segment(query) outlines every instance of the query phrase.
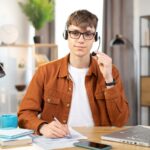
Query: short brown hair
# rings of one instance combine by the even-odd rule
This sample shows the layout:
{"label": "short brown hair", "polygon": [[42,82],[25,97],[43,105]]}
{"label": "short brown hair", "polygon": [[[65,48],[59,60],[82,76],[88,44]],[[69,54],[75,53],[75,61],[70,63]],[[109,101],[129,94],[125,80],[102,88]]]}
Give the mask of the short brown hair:
{"label": "short brown hair", "polygon": [[92,13],[87,10],[78,10],[74,12],[73,12],[68,18],[66,25],[67,30],[70,25],[74,25],[78,26],[82,28],[84,28],[89,27],[87,26],[94,27],[96,30],[97,26],[98,19],[96,15]]}

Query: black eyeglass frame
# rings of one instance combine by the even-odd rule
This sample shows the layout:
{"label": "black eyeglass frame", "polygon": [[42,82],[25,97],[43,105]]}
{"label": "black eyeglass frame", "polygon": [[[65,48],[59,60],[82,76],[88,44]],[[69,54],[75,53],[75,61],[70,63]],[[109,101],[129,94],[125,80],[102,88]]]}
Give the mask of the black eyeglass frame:
{"label": "black eyeglass frame", "polygon": [[[88,32],[81,32],[74,30],[75,31],[67,30],[68,34],[69,34],[72,39],[79,39],[81,35],[83,35],[83,39],[86,40],[92,40],[96,34],[96,32],[92,33]],[[72,37],[72,35],[71,37],[72,33],[78,33],[79,34],[78,37]],[[90,38],[85,38],[86,36],[85,37],[86,34],[91,35],[93,36]]]}

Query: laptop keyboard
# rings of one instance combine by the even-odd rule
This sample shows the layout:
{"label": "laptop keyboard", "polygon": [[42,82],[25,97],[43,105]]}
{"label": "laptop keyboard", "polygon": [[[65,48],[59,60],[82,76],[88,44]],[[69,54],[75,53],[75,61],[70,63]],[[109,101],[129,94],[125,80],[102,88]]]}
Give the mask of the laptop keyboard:
{"label": "laptop keyboard", "polygon": [[122,134],[122,138],[126,138],[130,140],[137,141],[141,142],[141,141],[145,142],[149,142],[150,144],[150,129],[140,126],[135,126],[137,127],[130,128],[126,130],[119,132],[124,134]]}

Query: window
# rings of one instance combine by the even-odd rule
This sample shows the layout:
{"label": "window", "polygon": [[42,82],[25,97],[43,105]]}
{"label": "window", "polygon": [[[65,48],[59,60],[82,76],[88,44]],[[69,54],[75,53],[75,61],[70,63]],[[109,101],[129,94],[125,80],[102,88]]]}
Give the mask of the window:
{"label": "window", "polygon": [[[65,25],[68,17],[73,11],[80,9],[86,9],[90,11],[96,15],[98,16],[99,21],[97,29],[99,36],[102,37],[102,27],[103,21],[102,23],[103,13],[103,0],[56,0],[55,18],[55,34],[56,40],[55,38],[56,43],[58,46],[58,56],[59,58],[65,56],[69,51],[67,44],[67,41],[65,41],[62,35],[65,29]],[[98,42],[95,42],[93,46],[93,47],[92,51],[96,50],[98,46]],[[101,42],[102,42],[102,38],[101,37]]]}

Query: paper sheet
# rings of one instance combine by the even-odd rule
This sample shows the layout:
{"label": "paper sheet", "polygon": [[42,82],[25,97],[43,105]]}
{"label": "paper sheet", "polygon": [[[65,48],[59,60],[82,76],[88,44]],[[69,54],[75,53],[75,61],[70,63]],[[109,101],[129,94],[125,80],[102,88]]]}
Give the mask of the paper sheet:
{"label": "paper sheet", "polygon": [[86,138],[88,137],[84,136],[78,132],[71,128],[69,128],[71,135],[72,136],[68,138],[68,137],[54,139],[50,138],[46,138],[42,136],[34,135],[32,135],[33,140],[33,144],[34,143],[41,147],[45,150],[52,150],[60,148],[73,147],[73,143],[76,142],[81,139],[88,139]]}

